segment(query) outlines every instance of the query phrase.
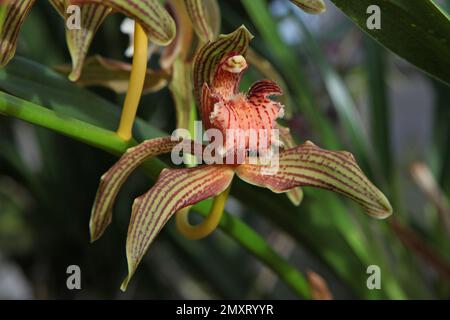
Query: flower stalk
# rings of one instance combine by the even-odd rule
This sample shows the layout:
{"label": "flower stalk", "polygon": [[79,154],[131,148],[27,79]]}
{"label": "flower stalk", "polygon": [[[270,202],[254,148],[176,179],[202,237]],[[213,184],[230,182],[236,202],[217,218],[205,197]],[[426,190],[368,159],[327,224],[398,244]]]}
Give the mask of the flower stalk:
{"label": "flower stalk", "polygon": [[129,84],[129,88],[127,92],[121,116],[119,127],[117,131],[118,136],[125,141],[132,139],[132,129],[144,85],[147,70],[148,54],[148,38],[146,33],[137,21],[135,24],[134,53],[132,67]]}
{"label": "flower stalk", "polygon": [[190,225],[188,218],[190,207],[184,209],[177,213],[176,218],[176,225],[177,229],[182,235],[188,239],[193,240],[199,240],[211,234],[218,226],[222,217],[227,199],[231,188],[231,184],[226,190],[214,198],[212,206],[208,215],[204,220],[204,221],[197,225]]}

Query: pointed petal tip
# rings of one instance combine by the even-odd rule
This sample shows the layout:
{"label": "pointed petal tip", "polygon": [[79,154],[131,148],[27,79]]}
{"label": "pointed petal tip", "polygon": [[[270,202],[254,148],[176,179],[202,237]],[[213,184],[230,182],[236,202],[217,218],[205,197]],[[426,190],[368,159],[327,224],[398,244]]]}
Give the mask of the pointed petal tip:
{"label": "pointed petal tip", "polygon": [[120,289],[122,292],[126,292],[129,282],[131,279],[132,278],[128,275],[123,281],[120,287]]}
{"label": "pointed petal tip", "polygon": [[250,40],[254,38],[254,36],[243,23],[238,29],[239,31],[243,32],[248,36]]}
{"label": "pointed petal tip", "polygon": [[79,80],[81,73],[79,70],[75,69],[74,68],[70,74],[69,74],[68,78],[71,82],[75,82]]}
{"label": "pointed petal tip", "polygon": [[320,14],[326,11],[326,5],[324,1],[322,0],[290,0],[290,1],[305,12],[311,14]]}
{"label": "pointed petal tip", "polygon": [[380,206],[384,208],[384,210],[371,209],[367,209],[367,214],[375,218],[380,219],[385,219],[389,217],[393,214],[393,209],[389,201],[385,195],[380,191],[379,192],[379,202]]}

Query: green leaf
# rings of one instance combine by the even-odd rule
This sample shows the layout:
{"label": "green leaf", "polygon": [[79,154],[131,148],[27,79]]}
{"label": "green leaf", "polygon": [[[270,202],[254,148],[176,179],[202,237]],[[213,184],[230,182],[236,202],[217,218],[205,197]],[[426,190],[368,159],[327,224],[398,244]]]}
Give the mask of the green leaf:
{"label": "green leaf", "polygon": [[[19,97],[50,108],[61,114],[68,116],[111,130],[115,130],[119,122],[120,114],[120,108],[104,99],[84,89],[77,86],[69,81],[61,75],[54,71],[41,65],[19,57],[16,57],[8,66],[0,71],[0,88],[10,93]],[[138,118],[135,123],[136,136],[141,140],[164,135],[159,129],[153,127],[146,122]]]}
{"label": "green leaf", "polygon": [[[339,8],[354,22],[377,41],[392,51],[424,71],[445,82],[450,84],[450,21],[448,15],[431,0],[422,0],[418,1],[404,0],[331,0]],[[366,11],[370,5],[377,5],[381,10],[381,29],[368,30],[367,21],[370,15]]]}

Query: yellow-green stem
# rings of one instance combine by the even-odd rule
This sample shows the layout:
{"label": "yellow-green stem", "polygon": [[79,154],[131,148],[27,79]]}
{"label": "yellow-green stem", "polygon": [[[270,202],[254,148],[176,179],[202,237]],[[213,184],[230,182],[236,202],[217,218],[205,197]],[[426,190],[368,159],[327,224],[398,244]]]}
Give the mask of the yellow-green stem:
{"label": "yellow-green stem", "polygon": [[215,197],[210,211],[208,215],[203,222],[197,225],[191,225],[188,218],[190,206],[184,209],[179,211],[176,216],[176,225],[179,232],[184,236],[189,239],[194,240],[198,240],[203,238],[207,236],[213,232],[217,228],[219,224],[224,211],[225,204],[227,200],[230,190],[231,184],[226,190],[219,195]]}
{"label": "yellow-green stem", "polygon": [[126,141],[130,140],[132,137],[132,128],[135,119],[145,80],[147,68],[148,56],[148,41],[147,34],[137,22],[135,23],[134,42],[134,53],[129,85],[122,112],[119,126],[117,133],[120,138]]}

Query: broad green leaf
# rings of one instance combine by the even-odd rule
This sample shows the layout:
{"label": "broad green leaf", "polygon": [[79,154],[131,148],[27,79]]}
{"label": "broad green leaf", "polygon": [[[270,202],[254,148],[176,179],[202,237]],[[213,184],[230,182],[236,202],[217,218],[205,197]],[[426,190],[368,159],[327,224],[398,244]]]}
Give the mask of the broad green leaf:
{"label": "broad green leaf", "polygon": [[22,25],[28,13],[35,2],[35,0],[11,0],[6,3],[5,21],[4,21],[0,36],[0,67],[5,66],[11,59],[14,55],[16,50],[17,43],[17,39]]}
{"label": "broad green leaf", "polygon": [[[352,154],[345,152],[330,151],[322,149],[308,141],[304,144],[281,152],[279,158],[279,167],[270,167],[262,165],[245,164],[237,167],[237,173],[240,178],[249,183],[268,188],[274,192],[281,193],[299,186],[310,186],[330,190],[344,195],[355,201],[362,206],[369,215],[378,218],[385,218],[392,214],[392,208],[389,202],[382,192],[371,183],[358,166]],[[272,168],[276,171],[271,172]]]}
{"label": "broad green leaf", "polygon": [[[86,59],[83,68],[82,66],[83,72],[76,82],[78,84],[82,86],[102,86],[110,89],[119,94],[123,94],[127,92],[129,84],[131,69],[131,64],[125,63],[121,61],[110,59],[97,55],[95,55]],[[153,71],[148,68],[143,89],[143,94],[156,92],[167,86],[170,76],[167,71],[161,70]],[[54,67],[57,71],[63,74],[69,74],[72,67],[65,65]]]}
{"label": "broad green leaf", "polygon": [[175,22],[168,12],[163,7],[159,0],[71,0],[71,4],[86,4],[90,3],[95,4],[100,4],[122,13],[138,22],[148,34],[149,40],[159,45],[167,45],[175,38],[176,30]]}
{"label": "broad green leaf", "polygon": [[216,196],[226,190],[231,183],[234,175],[233,167],[224,165],[204,165],[204,166],[182,169],[169,169],[163,170],[156,184],[146,193],[134,201],[128,232],[126,247],[129,273],[122,285],[122,290],[125,290],[138,265],[151,243],[172,215],[182,209],[208,198]]}
{"label": "broad green leaf", "polygon": [[51,0],[50,2],[63,18],[66,26],[66,40],[72,60],[72,71],[69,75],[70,80],[75,81],[79,79],[89,48],[94,38],[96,32],[105,19],[112,11],[111,9],[105,6],[97,4],[90,4],[80,7],[80,28],[71,29],[66,25],[74,12],[67,12],[67,9],[70,5],[69,1],[63,0]]}
{"label": "broad green leaf", "polygon": [[[430,0],[413,1],[409,0],[333,0],[331,1],[364,31],[370,35],[377,41],[392,51],[421,69],[450,85],[450,22],[449,18],[440,7]],[[367,24],[369,17],[375,12],[367,13],[369,7],[376,9],[372,6],[378,6],[380,10],[381,29],[368,29]]]}

